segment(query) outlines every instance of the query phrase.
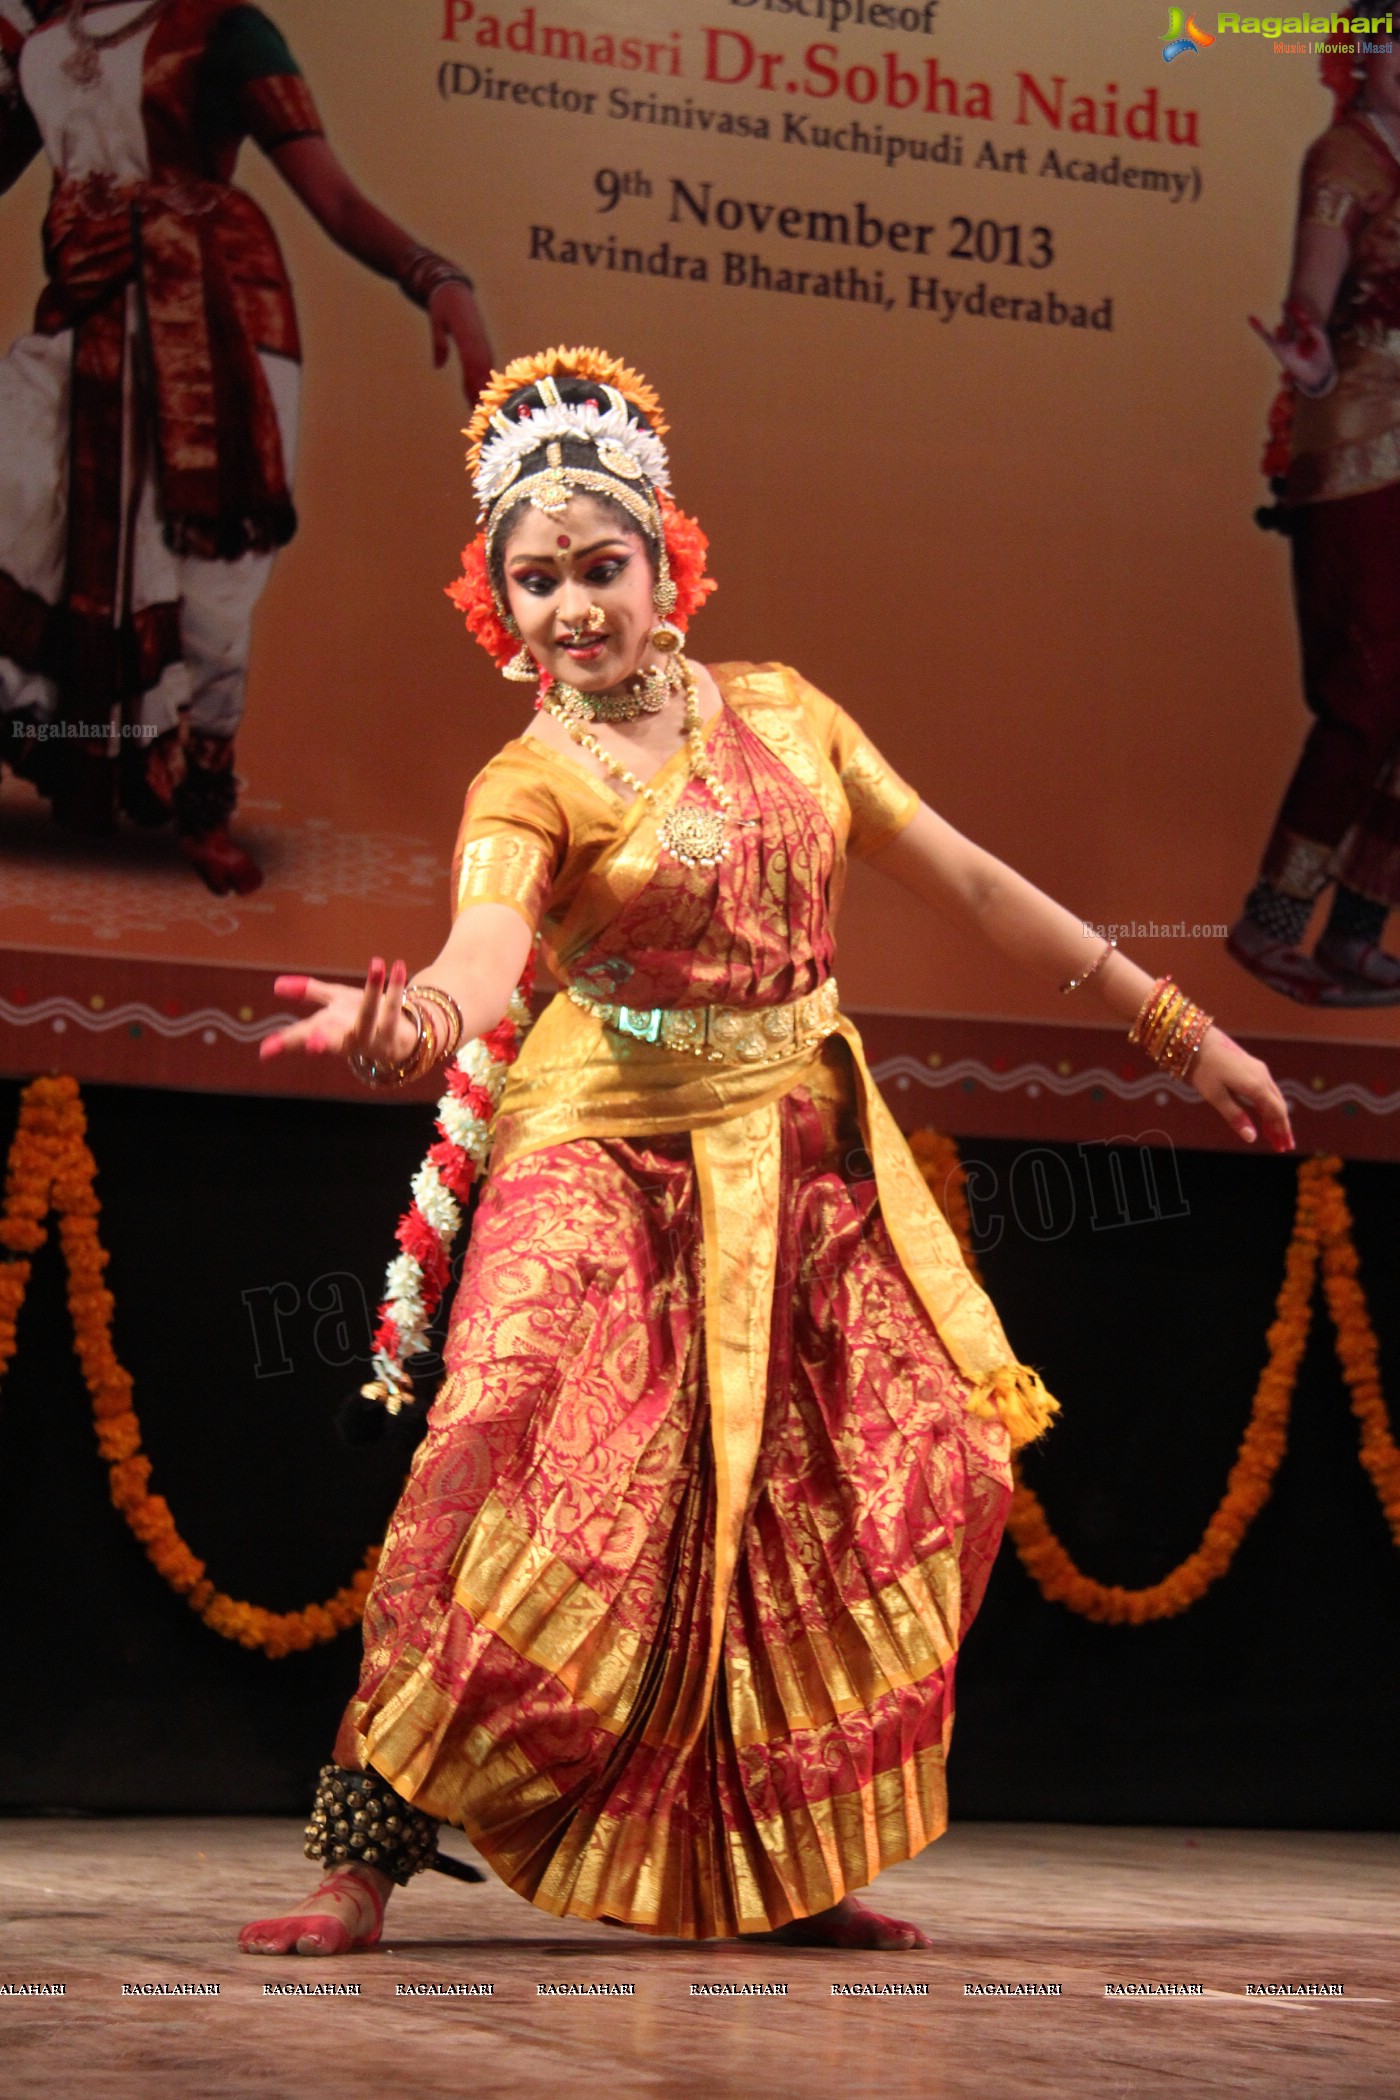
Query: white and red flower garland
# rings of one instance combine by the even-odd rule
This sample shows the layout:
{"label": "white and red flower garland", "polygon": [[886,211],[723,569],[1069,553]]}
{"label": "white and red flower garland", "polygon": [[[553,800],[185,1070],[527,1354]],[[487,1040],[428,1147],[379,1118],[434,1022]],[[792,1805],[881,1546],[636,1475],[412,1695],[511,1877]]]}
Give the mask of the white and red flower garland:
{"label": "white and red flower garland", "polygon": [[364,1396],[383,1401],[392,1415],[415,1398],[406,1360],[427,1350],[429,1332],[450,1278],[452,1252],[462,1224],[464,1205],[489,1156],[492,1124],[509,1069],[517,1057],[531,1020],[532,958],[501,1022],[489,1033],[465,1043],[447,1070],[448,1089],[438,1102],[438,1141],[431,1146],[412,1183],[413,1201],[395,1231],[400,1252],[389,1264],[373,1342],[374,1381],[363,1388]]}

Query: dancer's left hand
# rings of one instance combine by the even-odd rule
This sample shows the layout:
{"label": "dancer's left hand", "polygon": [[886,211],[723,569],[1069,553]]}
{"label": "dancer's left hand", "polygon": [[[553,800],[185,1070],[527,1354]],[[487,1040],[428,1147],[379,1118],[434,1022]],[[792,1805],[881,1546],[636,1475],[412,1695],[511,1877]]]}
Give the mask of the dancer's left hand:
{"label": "dancer's left hand", "polygon": [[1266,1064],[1244,1051],[1228,1034],[1214,1024],[1206,1035],[1191,1072],[1191,1084],[1246,1143],[1255,1143],[1261,1129],[1275,1152],[1289,1152],[1296,1149],[1287,1106]]}
{"label": "dancer's left hand", "polygon": [[432,333],[434,366],[439,370],[446,364],[454,346],[460,363],[464,393],[469,402],[474,402],[483,389],[493,369],[493,351],[475,296],[463,282],[446,282],[433,293],[428,310]]}

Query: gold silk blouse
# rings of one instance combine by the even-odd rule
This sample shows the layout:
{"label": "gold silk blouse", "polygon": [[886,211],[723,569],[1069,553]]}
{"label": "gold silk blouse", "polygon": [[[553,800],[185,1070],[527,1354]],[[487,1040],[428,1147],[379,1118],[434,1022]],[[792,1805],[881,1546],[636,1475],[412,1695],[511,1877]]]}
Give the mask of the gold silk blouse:
{"label": "gold silk blouse", "polygon": [[[761,1012],[810,996],[833,978],[834,922],[849,854],[876,854],[912,820],[920,800],[837,704],[786,666],[735,664],[712,669],[724,703],[704,728],[710,762],[732,797],[730,856],[716,868],[688,867],[663,854],[658,829],[678,800],[706,792],[689,777],[684,749],[651,778],[651,798],[627,800],[580,762],[533,738],[513,740],[471,782],[454,862],[456,910],[487,901],[513,907],[540,936],[545,960],[560,985],[636,1009],[717,1006]],[[493,1165],[566,1142],[690,1132],[704,1197],[713,1390],[761,1393],[772,1278],[764,1254],[777,1205],[776,1103],[798,1083],[823,1093],[842,1083],[820,1038],[750,1063],[721,1063],[621,1034],[563,993],[554,998],[529,1033],[508,1078],[493,1129]],[[849,1049],[862,1134],[873,1163],[881,1208],[900,1262],[970,1389],[969,1406],[1005,1421],[1015,1443],[1041,1431],[1055,1407],[1034,1373],[1016,1363],[994,1310],[968,1268],[867,1068],[858,1032],[838,1013],[832,1028]]]}
{"label": "gold silk blouse", "polygon": [[1296,395],[1286,501],[1303,504],[1366,493],[1400,480],[1400,158],[1364,113],[1352,113],[1330,128],[1309,150],[1303,169],[1299,222],[1337,228],[1347,235],[1352,254],[1328,328],[1338,371],[1336,387],[1319,399]]}

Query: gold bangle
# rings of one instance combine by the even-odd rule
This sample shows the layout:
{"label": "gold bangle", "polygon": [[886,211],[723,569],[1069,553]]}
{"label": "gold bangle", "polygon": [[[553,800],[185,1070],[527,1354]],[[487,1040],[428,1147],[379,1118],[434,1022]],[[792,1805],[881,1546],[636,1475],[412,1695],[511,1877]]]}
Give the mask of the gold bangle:
{"label": "gold bangle", "polygon": [[1170,1076],[1186,1080],[1192,1069],[1214,1018],[1190,1001],[1170,977],[1157,980],[1134,1019],[1128,1038],[1130,1043],[1142,1048],[1147,1056]]}
{"label": "gold bangle", "polygon": [[[414,1021],[417,1032],[415,1041],[407,1057],[400,1063],[383,1063],[354,1049],[347,1052],[347,1062],[352,1073],[360,1082],[374,1089],[398,1089],[421,1077],[431,1064],[433,1037],[426,1027],[423,1012],[405,1002],[405,1010]],[[426,1041],[429,1051],[427,1059],[422,1059]]]}
{"label": "gold bangle", "polygon": [[1168,991],[1176,989],[1171,977],[1164,977],[1157,980],[1141,1005],[1128,1033],[1129,1043],[1135,1046],[1144,1046],[1149,1029],[1155,1020],[1158,1003]]}
{"label": "gold bangle", "polygon": [[1154,1061],[1159,1061],[1181,1020],[1189,1010],[1189,1003],[1179,987],[1173,983],[1162,995],[1144,1033],[1144,1046]]}
{"label": "gold bangle", "polygon": [[1173,1045],[1170,1060],[1163,1059],[1164,1069],[1169,1070],[1173,1076],[1186,1080],[1194,1067],[1206,1036],[1214,1023],[1213,1017],[1194,1005]]}
{"label": "gold bangle", "polygon": [[1086,971],[1061,985],[1060,990],[1062,994],[1069,994],[1091,982],[1103,967],[1109,957],[1118,947],[1117,938],[1109,938],[1093,963]]}
{"label": "gold bangle", "polygon": [[440,1062],[451,1059],[460,1047],[465,1035],[465,1025],[460,1008],[450,994],[430,983],[415,982],[407,988],[405,996],[407,1003],[414,1005],[425,1001],[430,1013],[441,1016],[443,1027],[443,1040],[435,1055]]}
{"label": "gold bangle", "polygon": [[417,1041],[402,1069],[401,1085],[409,1085],[424,1077],[436,1063],[438,1055],[436,1032],[428,1020],[429,1009],[420,1003],[406,989],[402,1009],[413,1016],[419,1031]]}

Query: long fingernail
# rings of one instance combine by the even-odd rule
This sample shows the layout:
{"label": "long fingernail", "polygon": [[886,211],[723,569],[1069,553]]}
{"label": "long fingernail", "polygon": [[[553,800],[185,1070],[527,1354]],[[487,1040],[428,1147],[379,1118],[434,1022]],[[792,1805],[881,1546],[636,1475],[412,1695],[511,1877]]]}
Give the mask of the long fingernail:
{"label": "long fingernail", "polygon": [[1246,1142],[1253,1143],[1257,1140],[1257,1132],[1253,1126],[1246,1125],[1242,1129],[1241,1134]]}

